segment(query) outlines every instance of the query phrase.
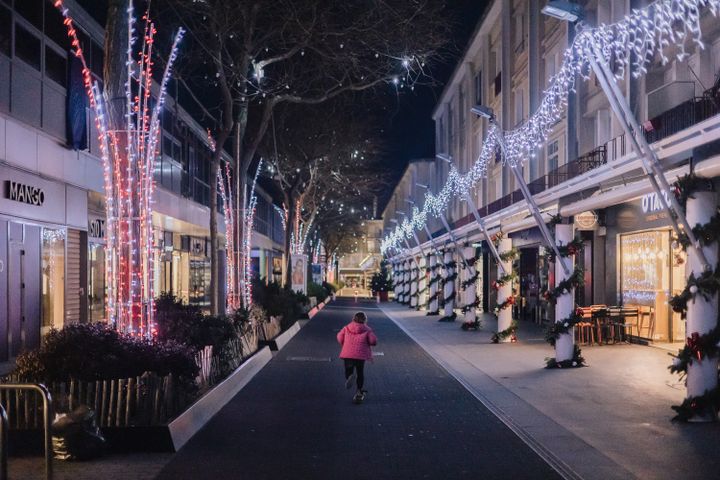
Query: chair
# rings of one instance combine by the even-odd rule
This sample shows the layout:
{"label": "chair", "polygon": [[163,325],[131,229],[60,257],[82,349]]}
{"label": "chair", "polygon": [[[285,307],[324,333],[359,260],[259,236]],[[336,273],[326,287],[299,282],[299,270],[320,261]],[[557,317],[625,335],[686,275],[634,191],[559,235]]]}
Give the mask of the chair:
{"label": "chair", "polygon": [[580,307],[582,314],[582,319],[577,325],[577,342],[584,345],[590,345],[595,342],[595,334],[594,323],[592,319],[592,309],[589,307]]}
{"label": "chair", "polygon": [[[629,336],[632,337],[633,335],[632,331],[634,326],[636,330],[636,337],[640,336],[638,320],[639,318],[638,311],[638,307],[622,307],[620,312],[624,327],[626,335],[629,329]],[[627,340],[630,341],[630,338]]]}
{"label": "chair", "polygon": [[603,330],[608,330],[607,320],[608,314],[607,305],[593,305],[590,307],[591,311],[591,316],[593,325],[597,333],[597,340],[599,345],[603,345],[603,337],[608,338],[608,335],[603,335]]}
{"label": "chair", "polygon": [[654,339],[655,319],[654,311],[653,307],[647,306],[642,306],[638,308],[638,336],[640,336],[642,328],[647,330],[647,334],[646,338],[650,340]]}
{"label": "chair", "polygon": [[610,336],[613,340],[613,343],[621,342],[625,341],[627,325],[624,322],[622,314],[622,308],[618,306],[611,306],[607,308],[608,326],[611,332]]}

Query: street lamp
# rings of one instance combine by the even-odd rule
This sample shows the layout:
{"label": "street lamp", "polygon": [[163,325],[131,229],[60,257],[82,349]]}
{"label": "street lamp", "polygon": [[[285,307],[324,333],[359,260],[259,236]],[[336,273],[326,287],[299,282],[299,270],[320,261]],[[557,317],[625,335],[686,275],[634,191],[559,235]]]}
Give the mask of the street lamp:
{"label": "street lamp", "polygon": [[[559,262],[567,276],[571,274],[570,270],[560,253],[558,247],[550,233],[537,204],[534,199],[516,162],[509,161],[510,168],[513,173],[523,195],[542,235],[548,248],[552,249],[558,262]],[[477,115],[486,119],[497,128],[497,132],[496,136],[502,155],[508,160],[506,156],[506,147],[503,131],[497,123],[496,118],[492,109],[482,105],[477,105],[470,110]]]}
{"label": "street lamp", "polygon": [[558,0],[550,0],[541,10],[542,13],[551,17],[564,21],[575,22],[584,18],[584,10],[582,6],[568,1]]}

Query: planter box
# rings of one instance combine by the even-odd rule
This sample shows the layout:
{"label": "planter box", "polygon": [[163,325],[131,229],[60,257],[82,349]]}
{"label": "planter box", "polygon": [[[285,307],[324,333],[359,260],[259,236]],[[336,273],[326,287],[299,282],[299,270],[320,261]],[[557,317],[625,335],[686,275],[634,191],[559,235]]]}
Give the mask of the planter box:
{"label": "planter box", "polygon": [[272,352],[276,352],[283,348],[289,341],[289,340],[295,336],[302,326],[301,321],[296,321],[284,332],[271,340],[265,341],[261,341],[260,344],[269,347]]}
{"label": "planter box", "polygon": [[170,434],[175,451],[179,450],[186,443],[258,373],[273,357],[269,348],[262,348],[246,361],[226,379],[208,392],[168,425]]}

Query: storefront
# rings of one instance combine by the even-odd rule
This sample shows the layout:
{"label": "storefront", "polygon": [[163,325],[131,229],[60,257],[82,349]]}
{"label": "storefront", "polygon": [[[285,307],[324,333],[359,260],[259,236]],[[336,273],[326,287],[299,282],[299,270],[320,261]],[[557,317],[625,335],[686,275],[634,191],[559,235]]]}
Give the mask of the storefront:
{"label": "storefront", "polygon": [[667,215],[655,193],[644,196],[637,200],[607,209],[607,222],[608,236],[606,253],[608,274],[614,269],[614,275],[608,275],[607,281],[614,277],[614,288],[608,290],[613,293],[617,304],[637,310],[638,316],[631,333],[643,341],[663,343],[682,342],[685,337],[685,321],[669,307],[669,299],[684,287],[685,255],[675,238]]}
{"label": "storefront", "polygon": [[65,323],[81,322],[87,319],[85,284],[87,271],[85,261],[87,253],[87,194],[84,190],[6,166],[0,166],[0,310],[0,362],[16,356],[20,351],[38,346],[42,334],[53,328],[61,328]]}
{"label": "storefront", "polygon": [[548,281],[549,266],[543,245],[544,241],[538,228],[533,228],[510,234],[513,241],[513,247],[518,249],[519,255],[512,269],[519,275],[515,283],[515,287],[519,295],[515,308],[516,318],[540,323],[549,319],[549,315],[546,302],[541,301],[541,292],[547,289]]}
{"label": "storefront", "polygon": [[169,231],[156,231],[156,242],[159,253],[155,270],[155,290],[157,295],[164,294],[169,294],[184,302],[201,306],[209,306],[210,263],[209,254],[209,246],[206,238],[187,235]]}
{"label": "storefront", "polygon": [[106,220],[104,210],[104,199],[102,195],[96,192],[88,192],[88,265],[87,269],[88,285],[88,293],[87,300],[89,321],[94,322],[106,321],[107,317],[105,309],[106,303],[106,286],[105,271],[106,267],[105,240],[105,230]]}

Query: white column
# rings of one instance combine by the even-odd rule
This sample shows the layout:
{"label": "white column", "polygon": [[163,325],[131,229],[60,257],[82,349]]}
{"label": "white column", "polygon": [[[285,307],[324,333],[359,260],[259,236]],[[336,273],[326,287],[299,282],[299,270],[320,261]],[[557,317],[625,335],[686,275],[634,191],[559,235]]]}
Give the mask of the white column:
{"label": "white column", "polygon": [[[692,299],[687,302],[687,313],[686,336],[691,337],[693,333],[698,333],[700,337],[716,327],[718,320],[718,294],[716,293],[707,299],[700,293],[696,293]],[[686,384],[688,398],[702,396],[706,391],[710,391],[716,388],[718,384],[718,357],[706,357],[699,361],[695,358],[688,366]],[[717,195],[713,192],[705,192],[701,191],[693,193],[687,201],[686,214],[689,225],[706,225],[717,210]],[[694,275],[697,279],[703,272],[703,266],[694,250],[688,249],[686,268],[686,276]],[[718,263],[718,243],[714,241],[711,245],[703,247],[703,251],[710,265],[716,267]],[[716,416],[714,410],[701,417],[693,417],[689,421],[707,421],[714,420]]]}
{"label": "white column", "polygon": [[410,301],[410,287],[411,281],[410,277],[411,273],[411,264],[409,260],[404,261],[404,285],[403,300],[403,304],[409,305]]}
{"label": "white column", "polygon": [[[462,249],[462,254],[468,263],[468,267],[463,269],[463,274],[462,281],[465,282],[474,276],[476,272],[476,267],[474,263],[475,255],[475,247],[466,247]],[[473,304],[477,299],[477,289],[476,284],[474,281],[473,284],[467,286],[463,292],[463,303],[465,306]],[[464,322],[475,322],[477,317],[476,314],[476,308],[472,308],[464,313]]]}
{"label": "white column", "polygon": [[[556,362],[560,362],[572,359],[574,352],[574,326],[568,333],[559,335],[555,345]],[[555,322],[559,323],[570,317],[575,308],[575,294],[574,287],[571,292],[562,294],[556,299],[555,310]],[[572,225],[559,224],[555,226],[555,240],[558,245],[565,245],[571,242],[574,238],[574,233]],[[557,258],[555,261],[555,271],[556,285],[570,276],[565,272],[562,266],[562,262],[566,263],[571,272],[574,268],[574,256],[569,256],[564,258]]]}
{"label": "white column", "polygon": [[427,285],[426,272],[427,258],[423,255],[420,259],[419,263],[420,269],[418,273],[419,277],[418,282],[418,291],[417,308],[422,309],[426,307],[427,297]]}
{"label": "white column", "polygon": [[438,313],[439,307],[437,294],[439,281],[437,255],[431,253],[430,260],[430,267],[431,271],[430,276],[430,283],[429,290],[430,300],[428,310],[428,315],[437,315]]}
{"label": "white column", "polygon": [[[497,313],[498,324],[497,331],[501,332],[511,327],[512,323],[512,306],[508,306]],[[497,296],[497,305],[501,304],[512,295],[512,281],[510,281],[498,289]],[[512,240],[508,238],[503,238],[499,241],[498,252],[501,255],[512,250]],[[506,261],[501,262],[505,272],[512,273],[512,258]],[[513,336],[509,335],[499,340],[501,342],[510,342]],[[504,274],[502,269],[498,267],[497,277],[501,278]]]}
{"label": "white column", "polygon": [[411,264],[411,273],[410,296],[410,308],[417,308],[418,302],[417,294],[418,290],[418,284],[419,272],[417,266],[417,257],[413,257],[413,261]]}
{"label": "white column", "polygon": [[[447,299],[453,295],[455,291],[455,282],[452,278],[455,274],[456,270],[457,269],[447,265],[453,262],[453,249],[447,249],[444,254],[443,260],[445,267],[443,294],[444,295],[443,299]],[[442,320],[453,321],[455,317],[454,310],[455,304],[455,300],[453,297],[448,300],[444,300],[443,312],[444,316]]]}
{"label": "white column", "polygon": [[398,262],[393,263],[393,273],[394,291],[395,301],[399,303],[401,299],[401,289],[402,291],[401,281],[400,266]]}

